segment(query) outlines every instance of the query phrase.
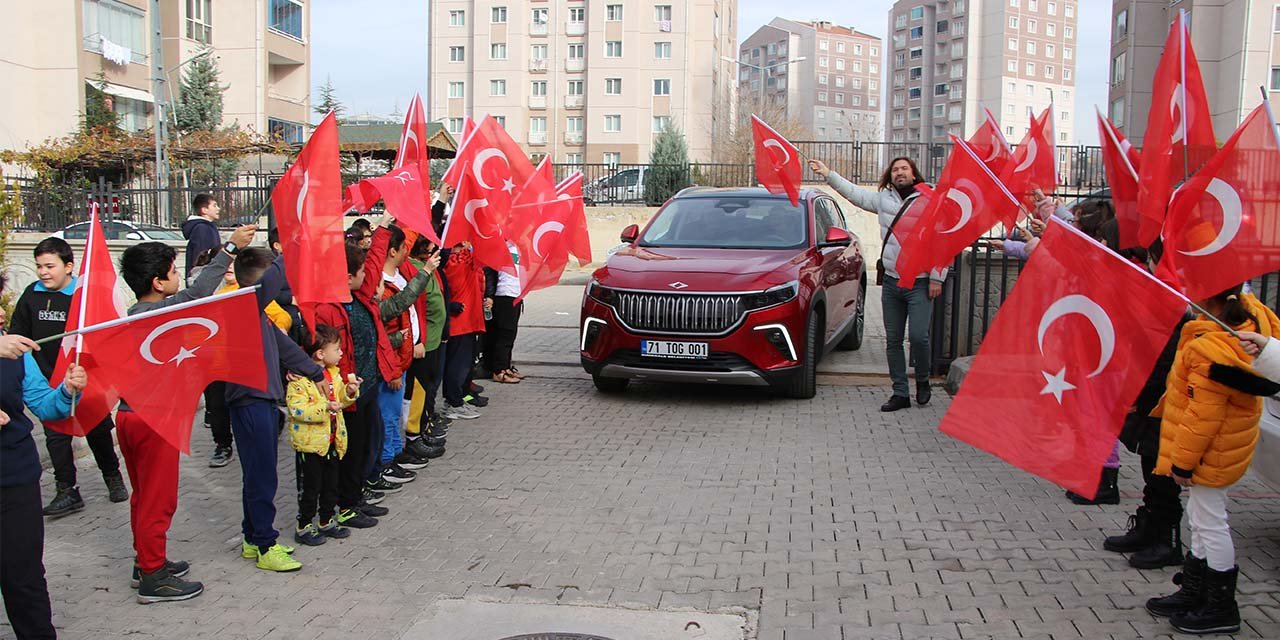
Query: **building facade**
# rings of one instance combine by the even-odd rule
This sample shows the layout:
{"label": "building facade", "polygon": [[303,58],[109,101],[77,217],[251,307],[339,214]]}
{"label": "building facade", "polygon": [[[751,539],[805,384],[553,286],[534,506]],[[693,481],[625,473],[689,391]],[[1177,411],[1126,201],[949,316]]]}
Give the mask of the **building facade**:
{"label": "building facade", "polygon": [[815,140],[883,140],[881,71],[883,43],[880,38],[854,29],[822,21],[804,22],[776,18],[746,39],[739,48],[738,83],[739,109],[744,113],[755,113],[771,123],[786,123],[792,134]]}
{"label": "building facade", "polygon": [[84,111],[87,87],[105,77],[105,90],[124,130],[143,131],[153,127],[156,101],[177,101],[185,64],[198,54],[210,49],[216,59],[224,92],[223,125],[276,133],[291,141],[301,141],[309,112],[309,20],[307,2],[294,0],[161,0],[160,8],[163,61],[168,90],[161,96],[152,95],[152,4],[147,0],[72,0],[60,2],[10,2],[0,24],[0,74],[10,82],[10,98],[0,102],[0,148],[19,149],[71,133],[79,126]]}
{"label": "building facade", "polygon": [[434,0],[429,3],[428,119],[444,122],[453,135],[461,134],[464,117],[493,116],[533,156],[550,155],[556,163],[648,163],[655,135],[674,123],[684,132],[692,159],[705,160],[714,157],[714,141],[730,133],[735,115],[732,53],[736,42],[737,0],[688,0],[681,2],[626,0],[488,0]]}
{"label": "building facade", "polygon": [[1145,134],[1155,72],[1171,25],[1181,9],[1188,12],[1192,46],[1199,61],[1217,138],[1224,141],[1250,111],[1262,102],[1258,87],[1265,87],[1273,98],[1280,92],[1280,10],[1275,3],[1249,2],[1245,0],[1114,0],[1112,8],[1108,115],[1132,143],[1141,146]]}
{"label": "building facade", "polygon": [[1078,0],[898,0],[890,11],[888,24],[891,41],[888,59],[890,94],[886,108],[890,140],[897,142],[946,142],[948,133],[967,138],[983,120],[984,108],[992,111],[1009,141],[1017,144],[1029,127],[1029,116],[1054,103],[1056,143],[1074,144],[1076,41]]}

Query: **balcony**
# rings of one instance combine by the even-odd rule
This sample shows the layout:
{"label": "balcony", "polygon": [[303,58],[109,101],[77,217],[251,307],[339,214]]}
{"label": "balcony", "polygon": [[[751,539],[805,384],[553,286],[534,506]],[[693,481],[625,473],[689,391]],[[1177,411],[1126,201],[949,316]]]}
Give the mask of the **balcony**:
{"label": "balcony", "polygon": [[532,73],[546,73],[548,69],[548,60],[544,58],[545,59],[530,59],[529,64],[529,71]]}
{"label": "balcony", "polygon": [[548,24],[545,22],[535,22],[530,25],[530,36],[547,36],[549,32]]}
{"label": "balcony", "polygon": [[565,95],[565,107],[571,109],[579,109],[583,108],[585,103],[584,96],[580,95]]}
{"label": "balcony", "polygon": [[528,133],[528,144],[533,145],[546,145],[547,135],[545,131],[534,132],[532,131]]}
{"label": "balcony", "polygon": [[658,23],[658,32],[669,33],[672,31],[672,22],[669,20],[659,20]]}
{"label": "balcony", "polygon": [[578,22],[570,21],[566,23],[566,34],[570,36],[580,36],[585,35],[586,31],[585,22]]}
{"label": "balcony", "polygon": [[948,120],[952,123],[959,123],[962,119],[961,114],[957,111],[952,111],[949,115]]}
{"label": "balcony", "polygon": [[950,92],[949,99],[955,101],[959,100],[963,100],[964,96],[963,89],[952,89]]}
{"label": "balcony", "polygon": [[529,108],[534,109],[547,109],[547,97],[544,95],[531,95],[529,98]]}
{"label": "balcony", "polygon": [[585,70],[585,58],[568,58],[566,61],[566,71],[572,73],[579,73]]}
{"label": "balcony", "polygon": [[564,140],[565,144],[574,145],[581,145],[584,141],[584,134],[580,131],[566,131],[564,135]]}

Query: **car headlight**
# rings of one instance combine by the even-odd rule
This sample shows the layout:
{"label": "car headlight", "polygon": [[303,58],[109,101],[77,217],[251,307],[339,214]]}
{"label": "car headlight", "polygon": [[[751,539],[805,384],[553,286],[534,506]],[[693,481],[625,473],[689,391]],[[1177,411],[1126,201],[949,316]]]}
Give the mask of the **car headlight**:
{"label": "car headlight", "polygon": [[748,310],[762,309],[787,302],[795,298],[798,294],[799,286],[797,281],[793,281],[786,284],[771,288],[763,292],[748,294],[742,297],[744,306]]}
{"label": "car headlight", "polygon": [[615,291],[601,285],[597,281],[592,280],[588,287],[587,293],[588,297],[606,305],[612,305],[616,297]]}

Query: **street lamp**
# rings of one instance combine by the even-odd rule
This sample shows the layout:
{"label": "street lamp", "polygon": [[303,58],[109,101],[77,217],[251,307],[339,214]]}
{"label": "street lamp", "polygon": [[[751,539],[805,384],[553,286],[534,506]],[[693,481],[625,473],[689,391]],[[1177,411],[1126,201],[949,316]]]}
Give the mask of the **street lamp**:
{"label": "street lamp", "polygon": [[765,87],[767,79],[767,71],[774,68],[787,66],[793,63],[801,62],[807,59],[805,56],[796,57],[785,61],[765,66],[756,65],[725,56],[720,56],[723,60],[756,70],[761,72],[759,97],[762,110],[764,106]]}

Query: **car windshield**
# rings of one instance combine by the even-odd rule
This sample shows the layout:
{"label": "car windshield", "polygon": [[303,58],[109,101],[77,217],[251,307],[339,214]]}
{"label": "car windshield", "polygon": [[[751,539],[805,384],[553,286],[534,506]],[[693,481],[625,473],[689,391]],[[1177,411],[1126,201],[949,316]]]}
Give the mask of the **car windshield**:
{"label": "car windshield", "polygon": [[161,227],[153,225],[149,225],[143,224],[136,227],[153,240],[182,240],[184,239],[180,231]]}
{"label": "car windshield", "polygon": [[715,197],[693,197],[673,200],[662,209],[639,241],[640,246],[648,247],[729,248],[752,249],[787,249],[803,247],[807,241],[807,217],[804,204],[797,208],[785,200],[775,198]]}

